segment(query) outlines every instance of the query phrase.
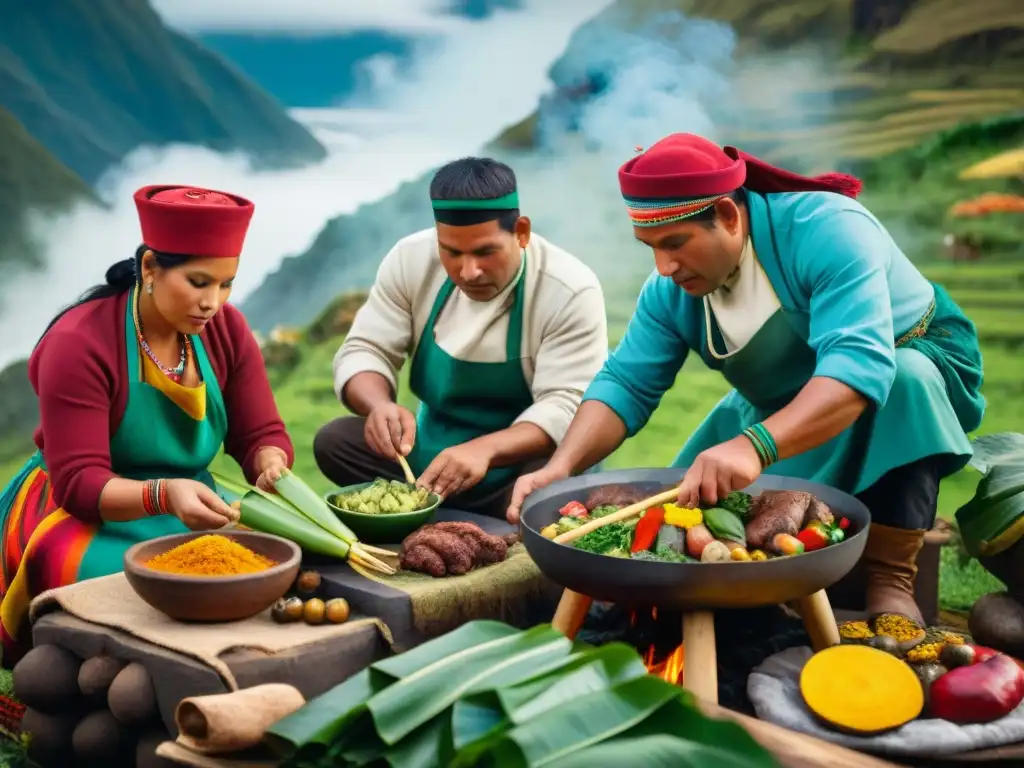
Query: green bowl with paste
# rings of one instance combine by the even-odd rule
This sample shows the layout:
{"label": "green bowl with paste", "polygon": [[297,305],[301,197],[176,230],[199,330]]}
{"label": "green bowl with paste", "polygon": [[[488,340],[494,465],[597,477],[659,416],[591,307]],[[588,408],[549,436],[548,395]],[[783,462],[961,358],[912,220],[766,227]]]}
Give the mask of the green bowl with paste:
{"label": "green bowl with paste", "polygon": [[343,509],[334,504],[333,500],[337,495],[361,491],[370,486],[373,482],[366,482],[338,488],[324,495],[324,500],[337,517],[354,532],[360,541],[370,544],[400,544],[404,538],[421,526],[431,522],[443,499],[439,495],[432,493],[428,496],[429,505],[424,508],[410,512],[368,514]]}

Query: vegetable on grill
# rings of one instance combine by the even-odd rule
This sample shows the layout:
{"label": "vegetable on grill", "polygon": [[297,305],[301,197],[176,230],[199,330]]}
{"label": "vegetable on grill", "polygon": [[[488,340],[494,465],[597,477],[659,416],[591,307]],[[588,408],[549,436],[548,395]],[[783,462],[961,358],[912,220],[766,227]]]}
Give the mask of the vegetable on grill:
{"label": "vegetable on grill", "polygon": [[635,552],[649,549],[655,542],[665,517],[665,510],[659,506],[646,511],[637,523],[634,533],[630,551]]}

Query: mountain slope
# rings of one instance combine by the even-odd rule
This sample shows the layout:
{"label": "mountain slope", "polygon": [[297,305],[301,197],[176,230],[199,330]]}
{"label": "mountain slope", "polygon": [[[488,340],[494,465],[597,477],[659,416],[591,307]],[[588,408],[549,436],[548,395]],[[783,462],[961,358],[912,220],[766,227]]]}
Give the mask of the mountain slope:
{"label": "mountain slope", "polygon": [[189,142],[222,151],[238,149],[251,153],[260,163],[277,166],[301,164],[323,158],[326,150],[301,126],[289,118],[275,100],[216,53],[166,27],[145,0],[61,0],[45,3],[24,3],[19,0],[0,0],[0,104],[16,115],[30,133],[90,185],[109,167],[138,146]]}
{"label": "mountain slope", "polygon": [[[966,16],[954,0],[619,0],[575,32],[562,57],[550,68],[553,87],[530,117],[502,133],[486,151],[513,164],[535,229],[588,261],[604,280],[630,279],[644,264],[621,256],[636,250],[628,228],[622,227],[614,170],[636,146],[678,129],[703,133],[801,171],[862,166],[961,124],[1024,111],[1024,3],[1013,0],[979,0]],[[329,222],[308,252],[285,260],[243,304],[251,323],[259,329],[308,323],[336,294],[368,286],[381,258],[399,237],[431,224],[426,175],[388,197]]]}
{"label": "mountain slope", "polygon": [[35,265],[34,249],[22,215],[25,210],[58,211],[65,208],[76,200],[93,198],[92,192],[82,179],[61,163],[44,147],[30,135],[14,115],[0,106],[0,268],[16,262],[31,266]]}

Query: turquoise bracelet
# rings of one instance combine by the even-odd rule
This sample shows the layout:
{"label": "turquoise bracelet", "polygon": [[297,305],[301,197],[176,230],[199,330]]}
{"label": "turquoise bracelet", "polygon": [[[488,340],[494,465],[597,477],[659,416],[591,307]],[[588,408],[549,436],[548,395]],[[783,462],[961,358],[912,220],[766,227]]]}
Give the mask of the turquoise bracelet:
{"label": "turquoise bracelet", "polygon": [[751,442],[754,446],[758,454],[762,464],[762,468],[766,468],[779,460],[778,449],[773,437],[761,422],[745,429],[743,433]]}
{"label": "turquoise bracelet", "polygon": [[769,465],[769,457],[766,449],[756,435],[751,429],[747,428],[742,433],[751,443],[758,455],[763,470]]}

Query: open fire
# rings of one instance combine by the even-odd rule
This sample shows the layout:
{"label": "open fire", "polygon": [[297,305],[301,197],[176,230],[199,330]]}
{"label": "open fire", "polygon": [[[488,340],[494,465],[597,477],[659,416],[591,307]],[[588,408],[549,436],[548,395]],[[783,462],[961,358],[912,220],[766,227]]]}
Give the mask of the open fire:
{"label": "open fire", "polygon": [[[636,632],[644,662],[649,672],[671,683],[679,685],[683,684],[683,676],[685,664],[685,648],[680,635],[678,639],[671,633],[666,632],[666,626],[671,626],[671,622],[658,622],[658,612],[656,606],[648,611],[633,611],[630,615],[630,625]],[[673,623],[678,627],[680,624],[678,620]]]}

